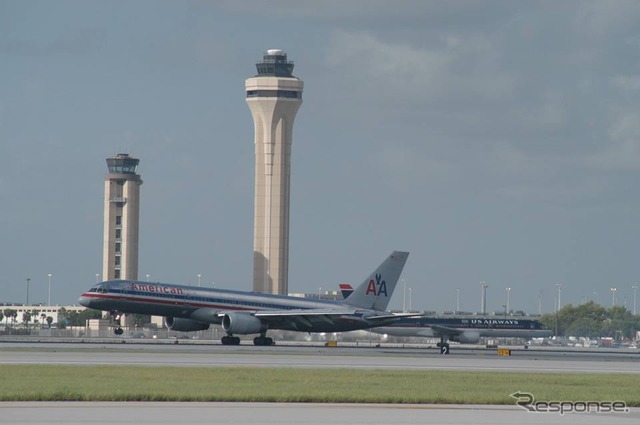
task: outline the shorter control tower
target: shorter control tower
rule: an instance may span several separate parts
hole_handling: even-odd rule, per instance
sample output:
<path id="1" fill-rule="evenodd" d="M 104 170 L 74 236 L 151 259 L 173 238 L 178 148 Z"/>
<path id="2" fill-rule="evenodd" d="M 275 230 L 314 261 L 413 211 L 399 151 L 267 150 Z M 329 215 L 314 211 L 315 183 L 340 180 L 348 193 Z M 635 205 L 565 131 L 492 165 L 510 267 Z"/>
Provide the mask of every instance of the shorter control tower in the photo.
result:
<path id="1" fill-rule="evenodd" d="M 105 178 L 103 269 L 102 280 L 123 279 L 138 279 L 138 251 L 140 186 L 142 182 L 141 176 L 135 173 L 140 160 L 121 153 L 106 159 L 109 172 Z"/>

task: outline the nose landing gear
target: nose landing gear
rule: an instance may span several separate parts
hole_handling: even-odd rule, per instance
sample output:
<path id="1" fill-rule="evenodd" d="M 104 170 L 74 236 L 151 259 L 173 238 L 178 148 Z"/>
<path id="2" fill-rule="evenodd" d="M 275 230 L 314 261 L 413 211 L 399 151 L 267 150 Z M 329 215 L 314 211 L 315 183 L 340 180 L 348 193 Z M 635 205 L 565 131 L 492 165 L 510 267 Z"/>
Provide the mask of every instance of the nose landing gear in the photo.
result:
<path id="1" fill-rule="evenodd" d="M 113 321 L 115 325 L 114 332 L 115 335 L 122 335 L 124 331 L 123 330 L 121 326 L 121 321 L 122 313 L 121 313 L 117 311 L 114 311 L 110 312 Z"/>

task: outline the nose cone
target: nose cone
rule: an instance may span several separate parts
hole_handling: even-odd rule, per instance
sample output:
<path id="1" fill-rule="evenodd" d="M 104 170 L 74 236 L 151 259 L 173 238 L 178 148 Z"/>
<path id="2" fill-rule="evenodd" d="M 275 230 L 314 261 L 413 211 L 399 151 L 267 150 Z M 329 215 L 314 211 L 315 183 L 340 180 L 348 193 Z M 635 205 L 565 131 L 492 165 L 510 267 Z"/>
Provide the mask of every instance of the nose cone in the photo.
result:
<path id="1" fill-rule="evenodd" d="M 87 307 L 90 307 L 90 303 L 91 299 L 83 294 L 84 295 L 81 295 L 78 301 L 80 305 Z"/>

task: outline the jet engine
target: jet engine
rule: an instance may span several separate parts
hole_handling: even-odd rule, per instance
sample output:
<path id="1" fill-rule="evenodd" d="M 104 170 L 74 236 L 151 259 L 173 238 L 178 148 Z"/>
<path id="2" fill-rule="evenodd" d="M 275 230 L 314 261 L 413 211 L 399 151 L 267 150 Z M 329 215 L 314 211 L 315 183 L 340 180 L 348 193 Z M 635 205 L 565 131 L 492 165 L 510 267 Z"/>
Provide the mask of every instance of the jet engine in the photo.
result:
<path id="1" fill-rule="evenodd" d="M 266 325 L 259 319 L 249 314 L 245 313 L 230 312 L 230 313 L 225 314 L 222 320 L 222 327 L 224 331 L 230 334 L 251 334 L 260 333 L 266 331 Z"/>
<path id="2" fill-rule="evenodd" d="M 460 334 L 451 338 L 451 340 L 462 343 L 466 343 L 473 344 L 478 343 L 480 339 L 480 336 L 478 331 L 465 331 Z"/>
<path id="3" fill-rule="evenodd" d="M 165 323 L 168 329 L 176 331 L 186 332 L 195 331 L 205 330 L 209 329 L 210 325 L 208 323 L 204 323 L 188 319 L 183 318 L 165 317 Z"/>

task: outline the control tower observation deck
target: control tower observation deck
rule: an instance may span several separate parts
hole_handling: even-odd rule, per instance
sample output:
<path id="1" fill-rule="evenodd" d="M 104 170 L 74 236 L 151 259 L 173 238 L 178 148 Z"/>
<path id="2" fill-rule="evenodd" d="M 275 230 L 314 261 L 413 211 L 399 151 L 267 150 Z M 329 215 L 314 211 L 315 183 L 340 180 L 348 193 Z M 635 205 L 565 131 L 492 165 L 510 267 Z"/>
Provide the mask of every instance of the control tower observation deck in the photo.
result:
<path id="1" fill-rule="evenodd" d="M 258 74 L 245 82 L 246 100 L 253 117 L 255 133 L 255 170 L 253 290 L 257 292 L 280 294 L 288 294 L 289 217 L 292 129 L 296 114 L 302 102 L 303 81 L 292 75 L 294 64 L 287 60 L 287 53 L 278 49 L 271 49 L 265 53 L 262 60 L 256 64 Z"/>
<path id="2" fill-rule="evenodd" d="M 102 280 L 123 279 L 138 279 L 138 248 L 139 226 L 139 213 L 141 176 L 135 173 L 140 159 L 131 157 L 127 154 L 120 153 L 106 160 L 109 171 L 105 178 L 104 219 L 103 258 L 103 273 Z"/>

